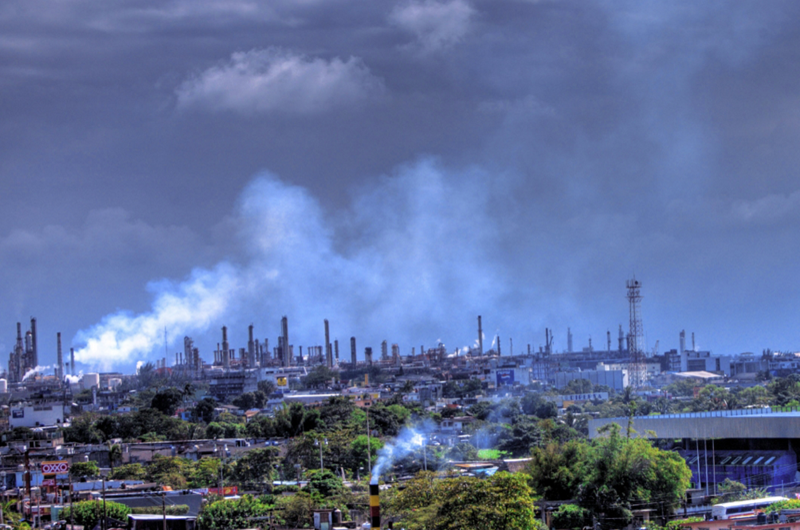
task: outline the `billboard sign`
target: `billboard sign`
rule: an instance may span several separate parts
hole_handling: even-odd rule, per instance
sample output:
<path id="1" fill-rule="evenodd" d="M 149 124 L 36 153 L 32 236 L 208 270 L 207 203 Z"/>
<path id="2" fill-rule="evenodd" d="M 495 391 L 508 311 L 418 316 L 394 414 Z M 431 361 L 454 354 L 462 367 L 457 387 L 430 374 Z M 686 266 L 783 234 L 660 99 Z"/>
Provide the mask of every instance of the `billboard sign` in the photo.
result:
<path id="1" fill-rule="evenodd" d="M 497 382 L 497 386 L 513 385 L 515 381 L 515 374 L 513 369 L 505 369 L 503 370 L 497 370 L 496 375 Z"/>
<path id="2" fill-rule="evenodd" d="M 20 409 L 12 409 L 12 418 L 24 418 L 24 409 L 22 408 Z"/>
<path id="3" fill-rule="evenodd" d="M 64 474 L 69 472 L 70 465 L 68 461 L 48 461 L 41 464 L 42 475 L 49 475 Z"/>
<path id="4" fill-rule="evenodd" d="M 238 486 L 227 486 L 222 488 L 217 488 L 213 487 L 208 489 L 208 494 L 227 496 L 233 496 L 238 494 Z"/>

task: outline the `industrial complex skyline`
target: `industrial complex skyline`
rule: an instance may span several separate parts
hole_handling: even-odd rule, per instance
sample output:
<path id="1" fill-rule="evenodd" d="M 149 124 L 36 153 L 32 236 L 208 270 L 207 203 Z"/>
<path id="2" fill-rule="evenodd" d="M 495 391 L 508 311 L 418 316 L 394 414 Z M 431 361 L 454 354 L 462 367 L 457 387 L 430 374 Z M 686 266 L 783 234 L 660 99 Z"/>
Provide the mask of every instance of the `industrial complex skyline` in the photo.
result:
<path id="1" fill-rule="evenodd" d="M 259 337 L 278 339 L 281 316 L 288 316 L 296 345 L 323 345 L 323 320 L 342 347 L 355 335 L 360 347 L 399 343 L 402 352 L 443 341 L 449 350 L 475 346 L 475 315 L 483 315 L 486 340 L 514 338 L 514 350 L 545 344 L 545 330 L 553 330 L 556 350 L 566 349 L 568 327 L 577 346 L 603 343 L 629 322 L 624 283 L 635 276 L 643 282 L 641 309 L 644 350 L 676 348 L 680 331 L 696 332 L 698 348 L 720 354 L 800 349 L 800 277 L 794 272 L 800 246 L 797 218 L 800 204 L 797 50 L 800 7 L 795 1 L 674 3 L 496 0 L 258 1 L 182 0 L 109 3 L 88 0 L 58 4 L 11 0 L 0 7 L 0 207 L 0 354 L 17 349 L 16 323 L 37 317 L 39 365 L 55 363 L 57 331 L 82 366 L 133 370 L 137 362 L 160 359 L 167 352 L 181 351 L 187 335 L 209 361 L 225 325 L 235 343 L 246 343 L 250 323 Z"/>

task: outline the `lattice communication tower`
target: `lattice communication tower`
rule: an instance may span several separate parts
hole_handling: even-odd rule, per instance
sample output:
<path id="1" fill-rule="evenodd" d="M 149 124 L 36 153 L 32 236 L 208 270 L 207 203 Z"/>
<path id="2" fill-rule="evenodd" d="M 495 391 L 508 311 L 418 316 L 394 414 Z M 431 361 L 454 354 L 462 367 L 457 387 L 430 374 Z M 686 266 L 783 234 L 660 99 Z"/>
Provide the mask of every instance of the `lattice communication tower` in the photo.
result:
<path id="1" fill-rule="evenodd" d="M 634 278 L 626 282 L 627 292 L 627 297 L 629 304 L 629 316 L 630 320 L 629 337 L 629 385 L 636 388 L 643 386 L 646 376 L 643 326 L 641 316 L 641 302 L 642 298 L 641 291 L 642 283 Z"/>

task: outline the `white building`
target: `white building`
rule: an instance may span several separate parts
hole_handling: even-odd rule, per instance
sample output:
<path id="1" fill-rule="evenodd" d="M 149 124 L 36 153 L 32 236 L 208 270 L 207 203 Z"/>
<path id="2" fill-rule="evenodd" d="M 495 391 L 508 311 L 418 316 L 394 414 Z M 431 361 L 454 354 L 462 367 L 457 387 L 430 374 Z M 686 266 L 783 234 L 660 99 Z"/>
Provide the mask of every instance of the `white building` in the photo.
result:
<path id="1" fill-rule="evenodd" d="M 47 426 L 60 425 L 64 423 L 64 407 L 60 404 L 12 407 L 10 411 L 9 423 L 12 428 L 17 427 L 26 427 L 30 428 Z"/>

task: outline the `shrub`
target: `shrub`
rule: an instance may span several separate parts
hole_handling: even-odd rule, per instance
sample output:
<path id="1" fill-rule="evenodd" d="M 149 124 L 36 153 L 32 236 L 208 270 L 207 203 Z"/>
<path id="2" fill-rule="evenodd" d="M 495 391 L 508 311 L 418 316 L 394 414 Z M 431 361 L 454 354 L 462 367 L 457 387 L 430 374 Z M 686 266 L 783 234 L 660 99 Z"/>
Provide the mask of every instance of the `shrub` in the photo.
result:
<path id="1" fill-rule="evenodd" d="M 94 528 L 103 517 L 104 509 L 104 502 L 100 500 L 84 501 L 74 504 L 74 523 L 85 528 Z M 126 523 L 128 514 L 131 513 L 129 507 L 123 504 L 111 501 L 105 501 L 105 512 L 107 517 L 121 521 Z M 70 517 L 70 508 L 66 507 L 62 513 L 62 518 L 69 521 Z"/>
<path id="2" fill-rule="evenodd" d="M 159 506 L 148 506 L 146 507 L 134 507 L 130 508 L 132 514 L 150 514 L 161 515 L 163 512 L 163 508 Z M 185 515 L 189 512 L 189 505 L 166 505 L 166 515 L 174 516 Z"/>
<path id="3" fill-rule="evenodd" d="M 591 516 L 588 510 L 579 506 L 571 504 L 562 504 L 552 515 L 552 527 L 558 529 L 579 529 L 587 526 L 591 526 Z"/>

